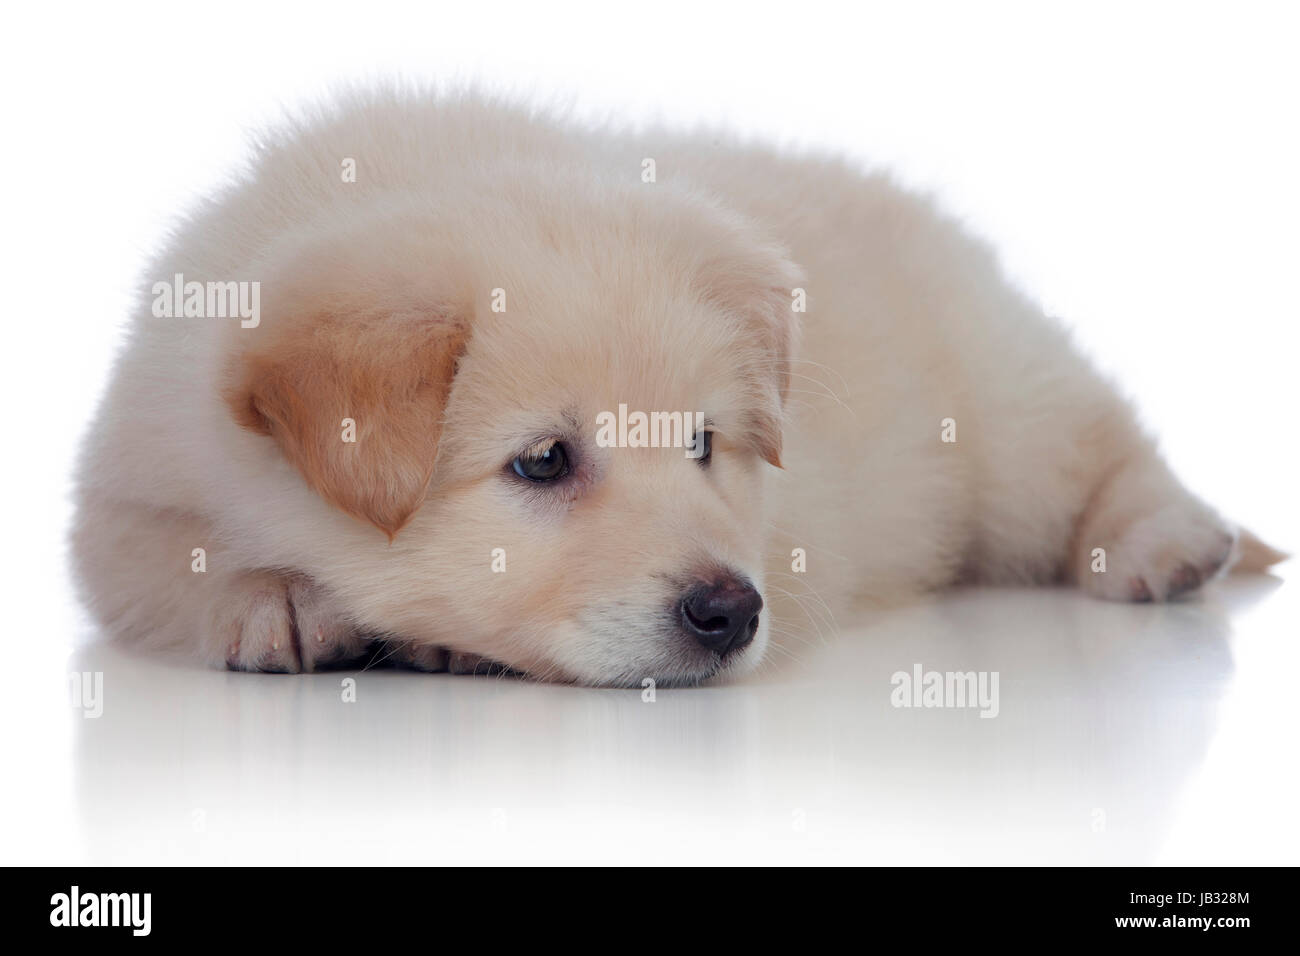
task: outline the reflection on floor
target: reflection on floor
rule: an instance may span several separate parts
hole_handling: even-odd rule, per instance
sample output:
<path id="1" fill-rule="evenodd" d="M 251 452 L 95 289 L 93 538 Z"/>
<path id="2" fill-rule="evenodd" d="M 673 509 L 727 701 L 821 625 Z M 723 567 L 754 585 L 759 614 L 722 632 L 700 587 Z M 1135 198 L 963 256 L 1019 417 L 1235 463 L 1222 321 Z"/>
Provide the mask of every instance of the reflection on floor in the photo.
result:
<path id="1" fill-rule="evenodd" d="M 132 863 L 605 861 L 619 863 L 826 861 L 897 863 L 1252 863 L 1296 860 L 1293 675 L 1300 673 L 1294 588 L 1263 577 L 1231 579 L 1198 601 L 1166 606 L 1112 606 L 1065 591 L 967 590 L 860 622 L 827 641 L 790 645 L 780 663 L 737 685 L 659 691 L 647 702 L 640 690 L 600 690 L 532 684 L 523 680 L 375 671 L 289 676 L 218 673 L 100 646 L 80 648 L 66 663 L 66 672 L 103 674 L 103 714 L 90 720 L 69 709 L 49 747 L 66 740 L 68 792 L 33 801 L 34 826 L 66 827 L 65 809 L 76 821 L 53 862 Z M 965 681 L 948 681 L 927 700 L 951 706 L 896 706 L 904 699 L 925 702 L 926 680 L 909 687 L 917 671 L 982 675 L 984 706 L 952 706 Z M 355 679 L 355 702 L 344 701 L 348 678 Z"/>

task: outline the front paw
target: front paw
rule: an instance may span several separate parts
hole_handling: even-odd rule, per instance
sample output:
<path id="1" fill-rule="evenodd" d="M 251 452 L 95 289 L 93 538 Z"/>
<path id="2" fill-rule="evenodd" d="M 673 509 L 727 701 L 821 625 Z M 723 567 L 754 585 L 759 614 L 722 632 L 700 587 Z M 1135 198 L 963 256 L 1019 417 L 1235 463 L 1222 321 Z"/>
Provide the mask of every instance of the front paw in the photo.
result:
<path id="1" fill-rule="evenodd" d="M 386 663 L 425 672 L 444 672 L 459 675 L 495 676 L 514 672 L 505 666 L 475 654 L 449 650 L 443 647 L 411 643 L 405 643 L 384 654 L 382 658 Z"/>
<path id="2" fill-rule="evenodd" d="M 239 574 L 228 583 L 210 613 L 206 638 L 211 653 L 231 670 L 289 673 L 309 672 L 324 666 L 342 664 L 363 657 L 369 645 L 327 592 L 303 576 L 258 571 Z"/>

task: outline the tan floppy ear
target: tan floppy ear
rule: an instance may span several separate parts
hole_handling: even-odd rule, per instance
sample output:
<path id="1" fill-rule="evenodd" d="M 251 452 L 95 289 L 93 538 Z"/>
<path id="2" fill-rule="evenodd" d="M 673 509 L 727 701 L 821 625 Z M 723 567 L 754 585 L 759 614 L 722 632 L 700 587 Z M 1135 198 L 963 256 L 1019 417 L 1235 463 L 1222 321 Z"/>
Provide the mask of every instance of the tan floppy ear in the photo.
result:
<path id="1" fill-rule="evenodd" d="M 432 475 L 445 406 L 457 363 L 468 337 L 468 322 L 453 309 L 433 305 L 380 314 L 362 311 L 335 297 L 317 302 L 316 307 L 280 322 L 237 354 L 225 397 L 238 424 L 274 439 L 313 489 L 334 506 L 381 529 L 391 540 L 420 506 Z"/>
<path id="2" fill-rule="evenodd" d="M 718 254 L 702 267 L 699 280 L 709 300 L 736 316 L 743 325 L 747 339 L 757 347 L 758 376 L 761 381 L 750 416 L 750 430 L 760 456 L 775 467 L 781 468 L 783 412 L 789 393 L 800 328 L 799 316 L 795 310 L 795 291 L 803 282 L 803 271 L 787 258 L 785 250 L 776 244 L 756 240 L 742 248 Z"/>

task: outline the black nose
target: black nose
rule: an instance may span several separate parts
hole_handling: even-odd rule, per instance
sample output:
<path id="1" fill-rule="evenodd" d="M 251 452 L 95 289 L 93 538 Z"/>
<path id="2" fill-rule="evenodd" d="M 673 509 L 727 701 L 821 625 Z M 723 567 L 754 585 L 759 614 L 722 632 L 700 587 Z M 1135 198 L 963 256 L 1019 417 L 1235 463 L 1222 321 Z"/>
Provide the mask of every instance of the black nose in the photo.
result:
<path id="1" fill-rule="evenodd" d="M 703 646 L 721 656 L 745 646 L 751 642 L 757 630 L 763 602 L 757 590 L 747 582 L 731 575 L 715 583 L 701 583 L 687 593 L 681 603 L 682 627 Z"/>

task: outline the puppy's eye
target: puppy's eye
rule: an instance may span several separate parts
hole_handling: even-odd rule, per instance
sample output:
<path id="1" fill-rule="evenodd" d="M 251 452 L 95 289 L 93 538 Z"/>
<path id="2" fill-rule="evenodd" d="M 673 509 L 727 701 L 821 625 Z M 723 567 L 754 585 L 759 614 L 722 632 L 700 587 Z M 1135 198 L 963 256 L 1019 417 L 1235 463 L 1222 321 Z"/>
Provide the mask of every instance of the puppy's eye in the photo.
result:
<path id="1" fill-rule="evenodd" d="M 697 461 L 701 464 L 707 464 L 711 458 L 712 446 L 712 431 L 702 431 L 696 437 L 696 441 Z"/>
<path id="2" fill-rule="evenodd" d="M 559 442 L 536 445 L 514 459 L 511 465 L 515 473 L 521 477 L 534 482 L 549 482 L 563 477 L 569 472 L 569 459 L 564 445 Z"/>

